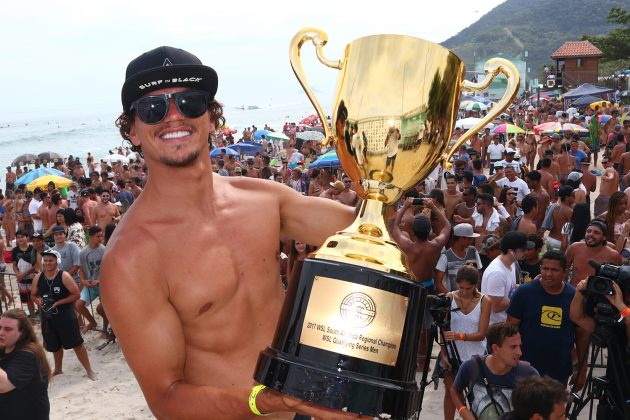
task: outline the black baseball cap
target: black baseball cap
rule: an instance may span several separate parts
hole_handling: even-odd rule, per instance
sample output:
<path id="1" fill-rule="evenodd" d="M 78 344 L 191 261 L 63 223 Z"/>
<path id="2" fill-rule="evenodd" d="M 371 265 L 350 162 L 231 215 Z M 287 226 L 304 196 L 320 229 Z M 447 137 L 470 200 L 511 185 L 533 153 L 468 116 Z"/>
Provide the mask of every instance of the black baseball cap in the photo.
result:
<path id="1" fill-rule="evenodd" d="M 217 90 L 218 80 L 216 71 L 210 67 L 206 66 L 194 55 L 184 50 L 167 46 L 162 46 L 141 55 L 130 62 L 126 70 L 126 76 L 121 95 L 123 110 L 127 113 L 132 102 L 154 90 L 172 87 L 188 87 L 208 92 L 213 100 Z"/>

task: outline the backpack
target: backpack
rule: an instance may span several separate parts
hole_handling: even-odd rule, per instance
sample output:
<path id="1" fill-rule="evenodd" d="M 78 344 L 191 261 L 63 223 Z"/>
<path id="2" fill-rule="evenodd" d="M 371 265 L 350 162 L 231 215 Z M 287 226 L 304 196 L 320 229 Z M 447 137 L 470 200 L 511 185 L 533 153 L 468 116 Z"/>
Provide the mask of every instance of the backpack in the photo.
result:
<path id="1" fill-rule="evenodd" d="M 472 364 L 466 397 L 472 412 L 478 420 L 493 420 L 501 418 L 501 416 L 511 410 L 511 391 L 513 390 L 490 384 L 487 379 L 483 369 L 484 359 L 478 355 L 472 357 Z M 485 391 L 485 395 L 477 395 L 481 397 L 480 401 L 475 401 L 475 385 L 479 386 L 479 382 L 481 382 Z M 517 368 L 517 378 L 524 367 L 530 366 L 529 362 L 519 361 Z"/>

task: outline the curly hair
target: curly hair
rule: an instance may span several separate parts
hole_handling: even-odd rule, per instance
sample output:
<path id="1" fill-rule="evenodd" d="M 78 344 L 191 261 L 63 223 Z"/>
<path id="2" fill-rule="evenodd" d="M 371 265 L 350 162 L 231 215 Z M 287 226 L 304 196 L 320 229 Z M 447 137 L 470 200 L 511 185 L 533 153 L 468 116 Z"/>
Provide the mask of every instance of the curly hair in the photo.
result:
<path id="1" fill-rule="evenodd" d="M 135 117 L 134 112 L 132 110 L 128 112 L 122 112 L 115 122 L 115 124 L 124 140 L 131 142 L 129 134 Z M 216 100 L 212 100 L 208 105 L 208 111 L 217 131 L 225 125 L 226 120 L 223 114 L 223 105 Z M 138 146 L 131 144 L 131 150 L 135 152 L 141 152 L 141 146 Z M 210 133 L 209 135 L 208 142 L 212 142 L 215 133 Z"/>

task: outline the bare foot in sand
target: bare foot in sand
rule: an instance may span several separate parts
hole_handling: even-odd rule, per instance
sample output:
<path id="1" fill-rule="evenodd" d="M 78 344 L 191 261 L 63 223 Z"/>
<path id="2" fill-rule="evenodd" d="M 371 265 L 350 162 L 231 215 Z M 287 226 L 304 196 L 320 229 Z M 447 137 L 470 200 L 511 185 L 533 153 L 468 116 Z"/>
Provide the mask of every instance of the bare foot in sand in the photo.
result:
<path id="1" fill-rule="evenodd" d="M 56 371 L 53 371 L 52 375 L 54 376 L 58 375 L 63 374 L 63 371 L 59 370 L 54 370 Z"/>
<path id="2" fill-rule="evenodd" d="M 94 371 L 91 371 L 87 372 L 87 374 L 88 378 L 94 381 L 96 381 L 96 373 Z"/>

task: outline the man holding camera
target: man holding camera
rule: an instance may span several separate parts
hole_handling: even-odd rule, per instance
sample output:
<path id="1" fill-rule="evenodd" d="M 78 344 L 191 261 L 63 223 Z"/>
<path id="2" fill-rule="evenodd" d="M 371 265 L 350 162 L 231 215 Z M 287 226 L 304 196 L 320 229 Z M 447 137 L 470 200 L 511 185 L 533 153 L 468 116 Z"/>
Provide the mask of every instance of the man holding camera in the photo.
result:
<path id="1" fill-rule="evenodd" d="M 96 376 L 90 365 L 87 352 L 83 343 L 73 306 L 73 302 L 79 299 L 80 293 L 77 285 L 70 274 L 57 268 L 61 257 L 57 251 L 48 249 L 41 252 L 43 271 L 33 279 L 32 296 L 40 308 L 42 333 L 45 349 L 54 355 L 54 375 L 63 373 L 62 369 L 63 349 L 73 349 L 80 362 L 86 370 L 88 378 L 95 380 Z"/>
<path id="2" fill-rule="evenodd" d="M 619 271 L 628 271 L 627 267 L 612 267 L 618 270 L 613 279 L 609 277 L 614 273 L 608 272 L 602 276 L 601 269 L 597 270 L 599 276 L 581 280 L 577 286 L 575 296 L 571 303 L 570 312 L 571 320 L 590 334 L 593 342 L 602 347 L 607 347 L 606 385 L 604 389 L 608 391 L 607 395 L 600 399 L 598 410 L 598 418 L 613 418 L 621 418 L 630 416 L 630 386 L 628 382 L 627 362 L 630 342 L 630 309 L 621 289 L 617 283 L 622 276 L 627 278 L 627 274 Z M 584 357 L 578 362 L 586 366 L 588 360 Z"/>
<path id="3" fill-rule="evenodd" d="M 584 355 L 588 348 L 588 337 L 581 329 L 577 329 L 567 315 L 570 311 L 571 302 L 575 293 L 574 287 L 567 283 L 567 263 L 565 255 L 557 251 L 547 251 L 542 258 L 541 275 L 532 281 L 521 285 L 512 296 L 507 312 L 507 322 L 518 326 L 523 340 L 523 359 L 531 363 L 541 375 L 547 375 L 566 385 L 571 374 L 576 378 L 577 389 L 582 389 L 586 376 L 586 364 L 579 373 L 573 370 L 572 352 L 575 347 L 579 358 Z M 549 349 L 554 349 L 553 356 L 549 354 Z"/>

